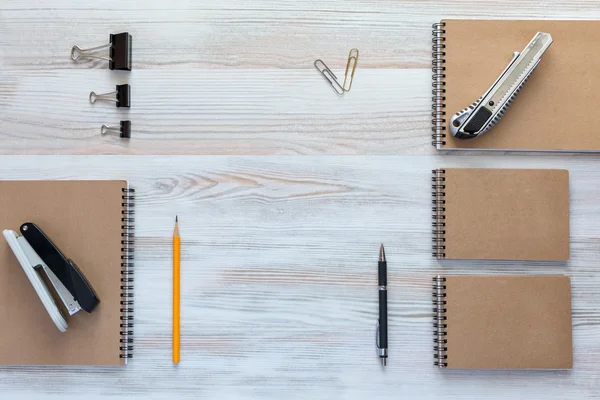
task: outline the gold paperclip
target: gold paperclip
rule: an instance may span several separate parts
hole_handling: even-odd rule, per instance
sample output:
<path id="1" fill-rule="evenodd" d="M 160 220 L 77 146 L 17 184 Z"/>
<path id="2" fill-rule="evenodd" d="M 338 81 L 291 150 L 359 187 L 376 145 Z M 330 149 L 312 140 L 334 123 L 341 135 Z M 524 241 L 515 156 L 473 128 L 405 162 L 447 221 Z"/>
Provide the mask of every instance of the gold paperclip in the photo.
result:
<path id="1" fill-rule="evenodd" d="M 349 51 L 348 59 L 345 72 L 345 76 L 343 86 L 344 91 L 350 91 L 351 89 L 354 74 L 357 64 L 359 53 L 358 49 L 354 48 Z M 346 90 L 346 80 L 347 82 L 349 68 L 351 64 L 352 60 L 354 60 L 351 71 L 350 79 L 348 88 Z"/>
<path id="2" fill-rule="evenodd" d="M 345 92 L 350 91 L 352 85 L 354 73 L 356 68 L 359 54 L 358 49 L 354 48 L 350 50 L 346 67 L 343 85 L 340 84 L 336 76 L 321 59 L 317 59 L 314 63 L 315 68 L 317 69 L 330 84 L 338 96 L 342 96 Z M 346 89 L 346 85 L 348 81 L 348 73 L 350 71 L 350 76 L 348 87 Z M 351 64 L 352 66 L 351 70 L 350 70 Z"/>

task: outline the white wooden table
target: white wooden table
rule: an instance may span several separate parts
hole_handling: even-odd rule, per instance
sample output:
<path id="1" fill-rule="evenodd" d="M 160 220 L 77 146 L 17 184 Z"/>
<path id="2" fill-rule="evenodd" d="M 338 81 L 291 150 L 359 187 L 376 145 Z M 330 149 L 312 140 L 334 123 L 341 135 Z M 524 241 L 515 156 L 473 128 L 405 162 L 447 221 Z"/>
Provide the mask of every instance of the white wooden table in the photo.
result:
<path id="1" fill-rule="evenodd" d="M 599 1 L 365 1 L 301 0 L 297 1 L 221 0 L 126 1 L 4 0 L 0 6 L 0 173 L 1 179 L 60 179 L 127 178 L 137 190 L 137 240 L 135 357 L 126 368 L 0 367 L 0 398 L 58 399 L 137 398 L 301 399 L 512 398 L 591 398 L 600 396 L 600 223 L 600 160 L 597 155 L 437 153 L 429 146 L 431 24 L 445 17 L 486 18 L 600 18 Z M 573 305 L 574 367 L 571 371 L 441 371 L 433 367 L 430 279 L 437 273 L 566 273 L 572 277 Z M 440 264 L 430 257 L 430 169 L 441 166 L 569 168 L 571 175 L 571 259 L 569 263 L 465 262 Z M 104 63 L 74 64 L 69 57 L 71 45 L 94 46 L 108 42 L 108 34 L 123 31 L 133 34 L 133 72 L 110 72 Z M 182 237 L 182 363 L 175 367 L 171 362 L 171 238 L 175 213 L 180 216 Z M 374 352 L 374 338 L 377 315 L 376 264 L 379 243 L 385 242 L 389 265 L 390 365 L 384 370 Z M 361 50 L 353 90 L 339 99 L 311 64 L 317 57 L 342 74 L 350 47 Z M 88 104 L 89 91 L 111 91 L 115 84 L 128 82 L 132 87 L 132 108 L 128 113 L 108 104 Z M 100 136 L 101 124 L 117 124 L 121 118 L 133 121 L 132 141 Z"/>

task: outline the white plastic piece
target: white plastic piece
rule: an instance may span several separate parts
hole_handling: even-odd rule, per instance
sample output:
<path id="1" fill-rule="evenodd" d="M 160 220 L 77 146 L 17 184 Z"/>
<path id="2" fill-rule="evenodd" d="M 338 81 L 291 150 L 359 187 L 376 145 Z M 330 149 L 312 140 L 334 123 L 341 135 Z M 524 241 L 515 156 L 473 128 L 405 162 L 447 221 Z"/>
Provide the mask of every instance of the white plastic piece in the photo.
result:
<path id="1" fill-rule="evenodd" d="M 9 230 L 4 230 L 3 234 L 37 294 L 42 302 L 49 315 L 56 326 L 62 332 L 66 332 L 68 326 L 66 321 L 61 313 L 48 288 L 34 267 L 44 264 L 24 237 L 18 235 L 15 231 Z"/>

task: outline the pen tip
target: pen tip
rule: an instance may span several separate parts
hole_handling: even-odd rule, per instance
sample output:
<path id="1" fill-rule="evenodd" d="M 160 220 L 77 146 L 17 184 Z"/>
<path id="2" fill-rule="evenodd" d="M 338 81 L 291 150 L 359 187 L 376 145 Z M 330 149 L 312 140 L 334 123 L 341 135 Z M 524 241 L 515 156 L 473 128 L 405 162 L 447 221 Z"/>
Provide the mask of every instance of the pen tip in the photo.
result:
<path id="1" fill-rule="evenodd" d="M 385 245 L 381 244 L 380 249 L 379 257 L 379 261 L 386 261 L 384 246 Z"/>
<path id="2" fill-rule="evenodd" d="M 387 358 L 383 357 L 385 358 L 382 358 L 382 363 L 384 367 L 387 365 Z"/>

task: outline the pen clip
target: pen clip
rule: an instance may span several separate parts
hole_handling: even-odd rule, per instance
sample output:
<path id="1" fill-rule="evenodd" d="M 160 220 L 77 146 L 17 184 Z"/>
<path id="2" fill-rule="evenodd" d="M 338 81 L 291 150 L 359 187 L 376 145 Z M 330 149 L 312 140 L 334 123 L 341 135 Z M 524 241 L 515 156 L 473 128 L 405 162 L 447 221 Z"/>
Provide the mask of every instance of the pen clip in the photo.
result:
<path id="1" fill-rule="evenodd" d="M 379 335 L 380 327 L 379 318 L 376 327 L 376 336 L 375 340 L 376 342 L 376 346 L 377 354 L 379 354 L 378 350 L 380 350 L 380 346 Z"/>

